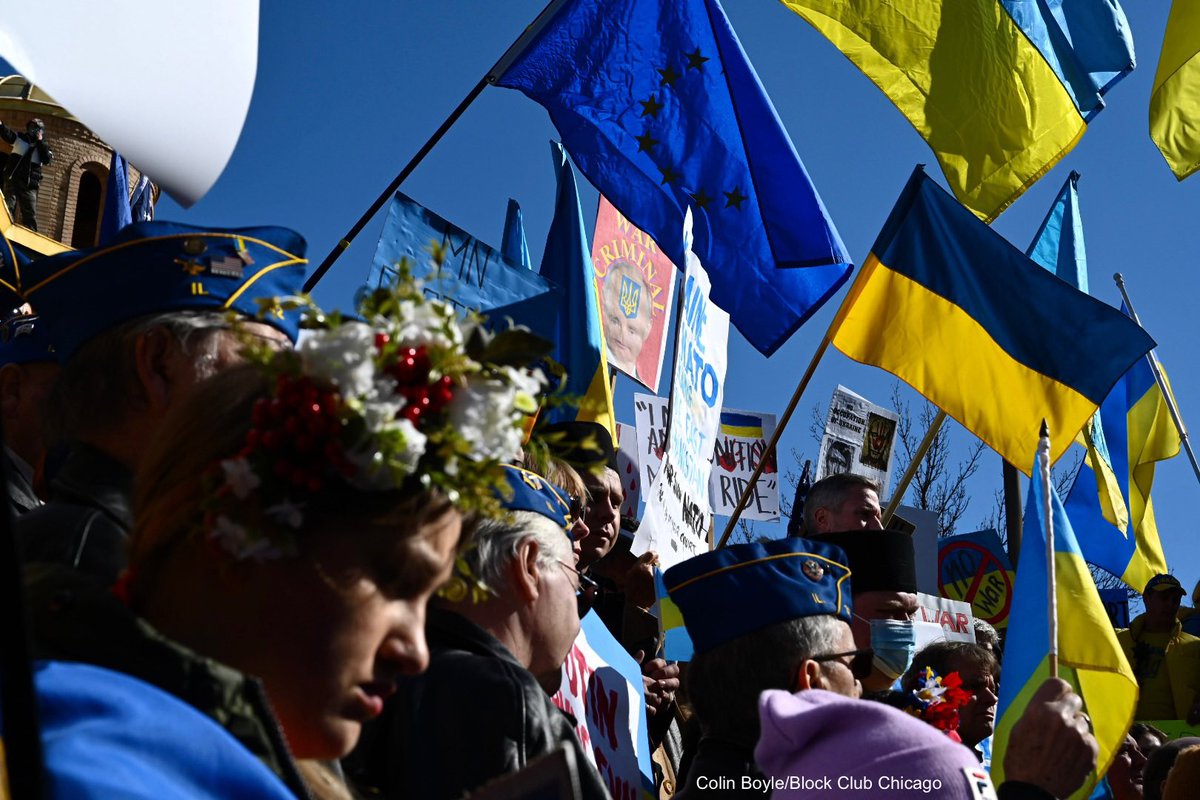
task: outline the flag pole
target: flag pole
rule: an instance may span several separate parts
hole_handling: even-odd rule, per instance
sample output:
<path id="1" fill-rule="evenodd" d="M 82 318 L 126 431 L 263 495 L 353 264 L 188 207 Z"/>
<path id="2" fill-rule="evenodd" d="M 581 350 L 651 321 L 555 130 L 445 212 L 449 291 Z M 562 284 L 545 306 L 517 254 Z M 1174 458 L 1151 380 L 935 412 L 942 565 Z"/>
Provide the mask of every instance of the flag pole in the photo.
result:
<path id="1" fill-rule="evenodd" d="M 766 464 L 775 452 L 776 446 L 814 372 L 830 343 L 830 333 L 825 333 L 806 370 L 802 376 L 785 410 L 778 421 L 777 425 L 744 489 L 725 529 L 714 549 L 724 547 L 732 532 L 743 510 L 747 505 L 754 486 L 761 475 Z"/>
<path id="2" fill-rule="evenodd" d="M 1049 460 L 1050 441 L 1047 421 L 1042 420 L 1037 456 L 1037 466 L 1044 511 L 1044 526 L 1047 554 L 1047 605 L 1049 617 L 1049 659 L 1050 677 L 1058 678 L 1058 626 L 1055 555 L 1051 479 Z"/>
<path id="3" fill-rule="evenodd" d="M 1182 419 L 1172 394 L 1169 390 L 1154 351 L 1152 349 L 1146 356 L 1156 382 L 1163 396 L 1169 412 L 1180 436 L 1182 445 L 1188 456 L 1198 480 L 1200 480 L 1200 465 L 1191 445 L 1188 433 Z M 1122 273 L 1115 273 L 1113 277 L 1133 320 L 1141 327 L 1140 320 L 1127 293 Z"/>
<path id="4" fill-rule="evenodd" d="M 886 529 L 890 522 L 916 472 L 932 444 L 947 416 L 946 412 L 939 408 L 938 413 L 932 421 L 924 437 L 905 472 L 892 493 L 892 497 L 881 518 L 881 525 Z"/>
<path id="5" fill-rule="evenodd" d="M 416 168 L 488 85 L 495 83 L 550 21 L 566 0 L 552 0 L 522 34 L 505 52 L 500 59 L 476 84 L 373 203 L 329 253 L 303 285 L 303 292 L 311 292 L 334 263 Z"/>

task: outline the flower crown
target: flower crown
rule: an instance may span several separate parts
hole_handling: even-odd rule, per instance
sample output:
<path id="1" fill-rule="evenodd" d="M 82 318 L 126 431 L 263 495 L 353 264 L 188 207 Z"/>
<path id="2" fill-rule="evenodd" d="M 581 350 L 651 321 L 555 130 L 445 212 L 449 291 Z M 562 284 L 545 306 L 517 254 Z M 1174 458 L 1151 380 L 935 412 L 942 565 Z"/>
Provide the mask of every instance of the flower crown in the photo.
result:
<path id="1" fill-rule="evenodd" d="M 959 672 L 952 672 L 944 677 L 939 676 L 933 668 L 927 666 L 923 677 L 912 691 L 904 696 L 903 710 L 943 731 L 951 738 L 957 741 L 961 741 L 957 733 L 959 722 L 958 709 L 971 700 L 972 694 L 962 688 L 962 680 Z"/>
<path id="2" fill-rule="evenodd" d="M 412 486 L 443 491 L 461 510 L 498 513 L 497 489 L 503 491 L 502 463 L 516 456 L 546 380 L 541 372 L 527 366 L 544 357 L 550 345 L 522 328 L 512 328 L 494 335 L 483 329 L 478 315 L 461 321 L 452 305 L 423 296 L 421 283 L 409 278 L 407 264 L 401 263 L 396 287 L 364 293 L 358 304 L 358 319 L 321 311 L 307 295 L 263 301 L 264 313 L 277 308 L 302 309 L 301 338 L 295 350 L 276 351 L 249 342 L 246 355 L 271 381 L 270 395 L 255 402 L 251 426 L 238 453 L 213 467 L 204 524 L 213 542 L 238 559 L 270 559 L 295 554 L 294 532 L 302 526 L 309 501 L 324 490 L 339 485 L 363 492 L 383 492 Z"/>

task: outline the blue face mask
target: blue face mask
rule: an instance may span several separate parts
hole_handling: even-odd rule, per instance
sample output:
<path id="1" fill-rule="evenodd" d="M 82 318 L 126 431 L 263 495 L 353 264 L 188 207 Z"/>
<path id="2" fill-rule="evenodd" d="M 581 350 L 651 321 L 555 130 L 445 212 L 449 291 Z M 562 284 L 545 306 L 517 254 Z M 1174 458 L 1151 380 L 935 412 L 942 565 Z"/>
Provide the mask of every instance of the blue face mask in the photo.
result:
<path id="1" fill-rule="evenodd" d="M 915 628 L 913 622 L 888 619 L 871 619 L 870 623 L 871 646 L 874 653 L 874 666 L 883 674 L 893 680 L 897 679 L 908 669 L 915 655 Z"/>

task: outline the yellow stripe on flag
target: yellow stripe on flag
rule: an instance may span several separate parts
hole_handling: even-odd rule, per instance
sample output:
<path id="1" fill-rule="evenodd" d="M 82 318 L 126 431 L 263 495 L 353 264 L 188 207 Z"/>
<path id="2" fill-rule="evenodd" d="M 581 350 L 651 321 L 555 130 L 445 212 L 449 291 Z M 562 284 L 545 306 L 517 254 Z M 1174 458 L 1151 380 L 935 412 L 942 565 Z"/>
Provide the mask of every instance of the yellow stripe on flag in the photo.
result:
<path id="1" fill-rule="evenodd" d="M 1150 102 L 1150 135 L 1175 175 L 1181 181 L 1200 168 L 1200 4 L 1194 0 L 1174 0 L 1164 37 Z"/>

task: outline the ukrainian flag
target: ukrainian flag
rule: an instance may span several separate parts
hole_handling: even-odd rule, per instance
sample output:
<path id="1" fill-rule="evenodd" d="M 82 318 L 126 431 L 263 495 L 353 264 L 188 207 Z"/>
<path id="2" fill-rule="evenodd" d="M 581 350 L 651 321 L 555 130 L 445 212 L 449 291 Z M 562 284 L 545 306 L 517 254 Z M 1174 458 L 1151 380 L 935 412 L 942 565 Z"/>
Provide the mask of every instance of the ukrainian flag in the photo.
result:
<path id="1" fill-rule="evenodd" d="M 743 438 L 763 438 L 762 416 L 757 415 L 740 413 L 722 410 L 720 418 L 720 435 L 725 436 Z"/>
<path id="2" fill-rule="evenodd" d="M 1193 0 L 1175 0 L 1172 5 L 1158 64 L 1150 104 L 1150 127 L 1151 137 L 1178 179 L 1182 180 L 1200 168 L 1200 4 Z"/>
<path id="3" fill-rule="evenodd" d="M 1156 462 L 1178 455 L 1181 439 L 1168 411 L 1166 401 L 1155 380 L 1147 359 L 1143 358 L 1118 382 L 1101 406 L 1100 416 L 1105 434 L 1111 466 L 1127 513 L 1127 525 L 1123 531 L 1115 514 L 1102 507 L 1093 465 L 1090 459 L 1081 467 L 1065 503 L 1073 527 L 1080 531 L 1080 543 L 1086 560 L 1120 577 L 1139 593 L 1153 576 L 1168 571 L 1156 525 L 1150 493 Z"/>
<path id="4" fill-rule="evenodd" d="M 1059 436 L 1052 460 L 1062 454 L 1120 376 L 1155 344 L 1147 334 L 1120 312 L 1066 284 L 1037 265 L 961 206 L 917 167 L 830 327 L 831 342 L 849 358 L 890 371 L 952 416 L 1013 465 L 1024 463 L 1044 417 Z"/>
<path id="5" fill-rule="evenodd" d="M 1004 759 L 1012 729 L 1040 685 L 1049 677 L 1050 628 L 1046 589 L 1049 584 L 1045 522 L 1048 496 L 1052 520 L 1055 579 L 1054 587 L 1058 615 L 1057 634 L 1058 676 L 1069 683 L 1082 698 L 1099 747 L 1096 772 L 1071 796 L 1077 799 L 1087 798 L 1099 779 L 1108 769 L 1134 717 L 1138 691 L 1136 679 L 1118 643 L 1065 512 L 1049 478 L 1049 441 L 1041 438 L 1025 511 L 1022 544 L 1002 668 L 996 730 L 993 741 L 992 778 L 996 786 L 1004 781 Z"/>
<path id="6" fill-rule="evenodd" d="M 684 622 L 682 613 L 667 591 L 661 570 L 655 568 L 654 573 L 657 613 L 663 638 L 663 655 L 667 660 L 689 662 L 694 657 L 694 648 Z"/>
<path id="7" fill-rule="evenodd" d="M 1085 131 L 1087 122 L 1104 106 L 1102 95 L 1134 67 L 1133 41 L 1123 12 L 1117 0 L 1085 0 L 1073 3 L 1034 3 L 1027 0 L 781 0 L 825 36 L 882 90 L 932 148 L 956 197 L 981 218 L 991 221 L 1074 147 Z"/>
<path id="8" fill-rule="evenodd" d="M 551 146 L 558 182 L 555 211 L 541 265 L 540 274 L 562 289 L 563 303 L 556 325 L 553 358 L 567 370 L 566 383 L 559 390 L 577 401 L 553 408 L 548 416 L 550 422 L 579 420 L 596 422 L 606 427 L 616 442 L 612 392 L 607 363 L 607 350 L 600 318 L 600 303 L 573 170 L 561 144 L 552 141 Z"/>

